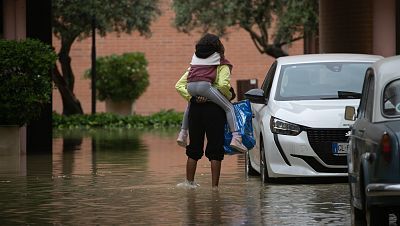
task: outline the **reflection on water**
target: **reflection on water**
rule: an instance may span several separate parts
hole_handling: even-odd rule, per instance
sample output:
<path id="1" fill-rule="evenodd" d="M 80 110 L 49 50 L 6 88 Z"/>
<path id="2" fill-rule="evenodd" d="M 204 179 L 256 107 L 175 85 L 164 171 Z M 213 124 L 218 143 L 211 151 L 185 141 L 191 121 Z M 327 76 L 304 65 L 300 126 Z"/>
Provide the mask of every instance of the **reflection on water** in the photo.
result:
<path id="1" fill-rule="evenodd" d="M 276 185 L 263 185 L 258 178 L 245 178 L 244 173 L 244 157 L 239 155 L 227 156 L 223 162 L 219 190 L 211 190 L 210 164 L 205 157 L 199 161 L 196 179 L 200 186 L 196 189 L 177 189 L 176 185 L 184 180 L 186 158 L 184 150 L 175 144 L 177 130 L 153 131 L 115 130 L 97 130 L 95 131 L 81 131 L 57 132 L 53 137 L 53 155 L 26 155 L 26 173 L 22 174 L 0 168 L 0 225 L 21 224 L 116 225 L 122 224 L 149 225 L 242 225 L 350 225 L 350 214 L 348 188 L 346 184 Z M 4 158 L 0 158 L 0 165 L 5 166 Z"/>

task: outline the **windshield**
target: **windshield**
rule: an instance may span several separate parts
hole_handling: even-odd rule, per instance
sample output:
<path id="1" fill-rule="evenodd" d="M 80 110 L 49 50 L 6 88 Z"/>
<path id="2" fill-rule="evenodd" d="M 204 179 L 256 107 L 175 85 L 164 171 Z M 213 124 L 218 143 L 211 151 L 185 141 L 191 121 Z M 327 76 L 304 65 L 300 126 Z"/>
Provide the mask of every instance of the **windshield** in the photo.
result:
<path id="1" fill-rule="evenodd" d="M 384 115 L 391 117 L 400 117 L 400 80 L 396 80 L 392 82 L 391 82 L 386 86 L 384 90 L 383 101 L 383 111 Z"/>
<path id="2" fill-rule="evenodd" d="M 343 62 L 322 62 L 320 63 L 314 63 L 290 65 L 285 65 L 281 68 L 275 99 L 278 100 L 310 100 L 333 99 L 360 99 L 364 77 L 366 70 L 372 63 L 367 62 L 363 63 Z"/>

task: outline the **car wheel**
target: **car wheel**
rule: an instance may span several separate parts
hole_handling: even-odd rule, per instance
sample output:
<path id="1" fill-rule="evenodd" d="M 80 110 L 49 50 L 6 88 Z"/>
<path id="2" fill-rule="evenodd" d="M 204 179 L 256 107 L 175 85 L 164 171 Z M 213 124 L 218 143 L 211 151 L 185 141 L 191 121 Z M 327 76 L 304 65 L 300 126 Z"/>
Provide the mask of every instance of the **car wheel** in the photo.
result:
<path id="1" fill-rule="evenodd" d="M 245 172 L 247 176 L 254 176 L 258 175 L 258 172 L 253 168 L 251 164 L 249 151 L 247 151 L 245 155 Z"/>
<path id="2" fill-rule="evenodd" d="M 361 210 L 361 214 L 366 217 L 364 218 L 368 226 L 384 226 L 388 225 L 389 221 L 389 218 L 388 213 L 381 208 L 379 208 L 376 206 L 372 206 L 368 204 L 367 199 L 365 192 L 364 174 L 364 173 L 361 169 L 360 171 L 360 186 L 361 196 L 363 204 L 363 210 Z"/>
<path id="3" fill-rule="evenodd" d="M 384 226 L 388 225 L 389 221 L 388 213 L 386 212 L 381 208 L 379 208 L 375 206 L 371 206 L 366 208 L 366 215 L 367 225 L 370 226 Z"/>
<path id="4" fill-rule="evenodd" d="M 270 179 L 268 175 L 267 165 L 266 163 L 265 150 L 263 142 L 261 142 L 260 145 L 260 168 L 261 180 L 263 183 L 267 183 L 271 180 Z"/>
<path id="5" fill-rule="evenodd" d="M 354 196 L 352 191 L 350 182 L 351 180 L 349 174 L 349 182 L 350 196 L 350 200 L 351 212 L 354 217 L 354 221 L 355 225 L 364 225 L 361 223 L 364 219 L 364 215 L 365 217 L 364 211 L 361 209 L 356 208 L 353 204 L 353 202 Z"/>
<path id="6" fill-rule="evenodd" d="M 355 220 L 358 221 L 362 221 L 364 217 L 364 213 L 363 210 L 361 210 L 353 206 L 352 207 L 352 211 L 354 215 Z"/>

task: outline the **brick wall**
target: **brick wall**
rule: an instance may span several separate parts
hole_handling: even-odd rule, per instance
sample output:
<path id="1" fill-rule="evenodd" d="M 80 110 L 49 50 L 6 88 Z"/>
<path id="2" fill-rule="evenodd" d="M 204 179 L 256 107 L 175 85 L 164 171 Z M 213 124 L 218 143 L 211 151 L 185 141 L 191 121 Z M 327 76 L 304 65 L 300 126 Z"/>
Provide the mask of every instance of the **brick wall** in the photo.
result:
<path id="1" fill-rule="evenodd" d="M 113 54 L 120 54 L 125 52 L 138 51 L 144 52 L 149 64 L 148 68 L 150 76 L 150 84 L 145 93 L 134 103 L 134 111 L 139 114 L 150 114 L 165 109 L 174 109 L 178 111 L 183 111 L 187 105 L 184 99 L 179 96 L 174 87 L 176 82 L 188 66 L 191 59 L 196 41 L 200 38 L 201 34 L 194 32 L 190 35 L 178 32 L 172 25 L 174 16 L 174 12 L 170 7 L 172 0 L 162 0 L 162 16 L 157 19 L 153 24 L 151 28 L 153 35 L 149 38 L 140 37 L 138 33 L 115 35 L 117 34 L 109 34 L 103 38 L 97 37 L 96 43 L 98 56 L 103 56 Z M 268 69 L 274 60 L 273 58 L 259 53 L 250 38 L 247 32 L 237 28 L 231 28 L 226 39 L 222 40 L 226 50 L 226 57 L 233 63 L 234 67 L 232 77 L 232 84 L 236 90 L 236 80 L 257 78 L 260 85 Z M 91 97 L 90 80 L 83 80 L 83 72 L 90 67 L 91 41 L 90 39 L 74 42 L 71 50 L 72 64 L 76 80 L 74 92 L 81 103 L 85 113 L 91 113 Z M 53 111 L 62 112 L 62 103 L 58 90 L 53 90 Z M 294 55 L 303 53 L 303 44 L 301 40 L 289 46 L 289 54 Z M 105 110 L 104 102 L 97 102 L 97 112 L 101 112 Z M 60 43 L 55 37 L 52 42 L 58 51 Z"/>
<path id="2" fill-rule="evenodd" d="M 320 1 L 319 8 L 319 40 L 320 46 L 319 46 L 321 53 L 330 53 L 334 52 L 339 53 L 364 53 L 369 54 L 373 53 L 372 45 L 373 33 L 373 7 L 372 0 L 336 0 L 334 1 Z"/>

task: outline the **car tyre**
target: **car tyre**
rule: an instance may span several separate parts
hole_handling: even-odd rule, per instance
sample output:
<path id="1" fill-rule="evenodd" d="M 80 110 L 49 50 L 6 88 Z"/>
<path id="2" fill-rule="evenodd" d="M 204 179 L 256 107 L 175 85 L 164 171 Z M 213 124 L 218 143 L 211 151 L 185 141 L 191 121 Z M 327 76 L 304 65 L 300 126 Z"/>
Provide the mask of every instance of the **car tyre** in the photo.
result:
<path id="1" fill-rule="evenodd" d="M 364 209 L 359 209 L 356 207 L 355 207 L 353 203 L 354 195 L 352 191 L 351 185 L 350 180 L 351 182 L 350 174 L 348 177 L 349 184 L 350 200 L 351 213 L 352 213 L 354 217 L 354 221 L 356 222 L 360 222 L 365 219 L 365 217 L 364 219 L 365 214 L 363 210 Z M 355 224 L 358 225 L 360 224 Z"/>
<path id="2" fill-rule="evenodd" d="M 352 211 L 354 215 L 354 217 L 356 221 L 360 221 L 364 219 L 364 215 L 365 215 L 363 210 L 361 210 L 353 206 L 351 207 L 352 209 Z"/>
<path id="3" fill-rule="evenodd" d="M 381 208 L 380 208 L 376 206 L 371 206 L 366 208 L 366 217 L 367 225 L 370 226 L 387 226 L 389 222 L 388 214 Z"/>
<path id="4" fill-rule="evenodd" d="M 377 207 L 378 206 L 373 206 L 369 205 L 367 199 L 365 191 L 365 188 L 366 184 L 365 184 L 363 167 L 361 165 L 360 170 L 360 187 L 361 197 L 363 205 L 363 209 L 358 211 L 364 216 L 364 219 L 366 223 L 366 225 L 371 226 L 384 226 L 388 225 L 389 221 L 389 217 L 387 213 L 382 209 Z M 357 210 L 359 209 L 355 208 L 353 208 Z"/>
<path id="5" fill-rule="evenodd" d="M 260 145 L 260 170 L 261 180 L 263 183 L 267 183 L 270 182 L 270 179 L 268 175 L 267 165 L 266 163 L 265 150 L 263 142 L 261 142 Z"/>
<path id="6" fill-rule="evenodd" d="M 256 176 L 260 174 L 255 170 L 251 164 L 249 151 L 247 151 L 245 155 L 245 172 L 247 176 Z"/>

